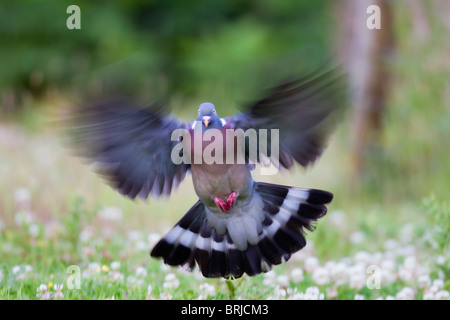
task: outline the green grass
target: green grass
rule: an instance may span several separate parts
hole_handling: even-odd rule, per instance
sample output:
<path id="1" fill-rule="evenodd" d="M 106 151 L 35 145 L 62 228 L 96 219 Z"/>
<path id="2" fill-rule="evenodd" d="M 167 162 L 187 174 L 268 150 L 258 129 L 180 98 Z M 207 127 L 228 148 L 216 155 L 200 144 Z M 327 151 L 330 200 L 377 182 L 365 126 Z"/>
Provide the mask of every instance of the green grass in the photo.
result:
<path id="1" fill-rule="evenodd" d="M 161 261 L 150 258 L 149 252 L 157 239 L 180 218 L 195 201 L 189 176 L 171 199 L 132 202 L 116 194 L 78 160 L 67 155 L 55 137 L 41 133 L 30 136 L 15 127 L 5 127 L 18 138 L 5 155 L 7 163 L 14 164 L 14 171 L 4 171 L 3 176 L 9 184 L 2 184 L 2 229 L 0 233 L 0 247 L 2 254 L 0 269 L 0 299 L 38 299 L 37 288 L 44 284 L 53 292 L 54 285 L 63 284 L 63 299 L 142 299 L 257 299 L 304 298 L 309 287 L 317 287 L 325 299 L 353 299 L 358 294 L 367 299 L 397 297 L 404 287 L 413 288 L 414 298 L 421 299 L 424 293 L 431 290 L 435 279 L 444 279 L 444 285 L 437 284 L 438 291 L 449 290 L 448 242 L 449 226 L 448 203 L 434 196 L 412 202 L 392 204 L 361 204 L 355 199 L 348 199 L 346 204 L 331 204 L 329 213 L 318 224 L 316 230 L 308 235 L 309 244 L 287 263 L 276 267 L 269 274 L 228 281 L 217 279 L 204 279 L 197 270 L 192 273 L 163 265 Z M 274 182 L 292 184 L 300 184 L 304 186 L 330 188 L 339 181 L 325 177 L 322 185 L 320 176 L 298 172 L 292 176 L 273 177 Z M 371 264 L 389 273 L 381 276 L 381 288 L 369 289 L 366 284 L 371 274 L 366 272 Z M 79 276 L 80 288 L 70 288 L 75 276 Z M 304 278 L 299 282 L 294 275 L 301 268 Z M 213 287 L 208 292 L 200 287 L 205 283 Z M 320 280 L 320 272 L 325 270 L 327 280 Z M 420 277 L 429 279 L 428 285 L 421 284 Z M 75 274 L 69 271 L 71 266 L 80 272 Z M 392 262 L 393 266 L 386 268 L 386 261 Z M 356 271 L 360 278 L 351 278 Z M 52 156 L 47 158 L 47 151 L 51 151 Z M 311 261 L 318 261 L 312 268 Z"/>
<path id="2" fill-rule="evenodd" d="M 450 222 L 448 195 L 450 188 L 450 150 L 447 145 L 450 132 L 449 95 L 450 90 L 448 60 L 444 53 L 450 50 L 446 30 L 438 20 L 432 20 L 432 38 L 418 43 L 410 31 L 411 20 L 401 7 L 396 8 L 396 32 L 398 36 L 396 52 L 390 63 L 394 76 L 381 143 L 367 153 L 367 166 L 358 185 L 350 183 L 350 153 L 348 122 L 342 123 L 319 162 L 311 169 L 285 173 L 270 178 L 256 176 L 255 179 L 276 183 L 329 190 L 336 194 L 327 215 L 318 222 L 316 230 L 308 235 L 308 245 L 285 264 L 275 267 L 271 273 L 229 281 L 203 278 L 197 270 L 192 273 L 163 265 L 161 261 L 150 258 L 149 253 L 156 239 L 177 222 L 196 200 L 189 176 L 169 199 L 132 202 L 110 188 L 77 158 L 71 157 L 58 135 L 44 121 L 47 115 L 34 111 L 20 118 L 21 126 L 0 123 L 0 299 L 37 299 L 37 289 L 45 284 L 50 292 L 55 293 L 55 285 L 62 284 L 63 299 L 270 299 L 297 298 L 352 299 L 402 298 L 425 299 L 447 297 L 450 286 L 449 246 Z M 375 265 L 381 278 L 380 288 L 371 289 L 367 284 L 373 274 L 366 272 Z M 113 207 L 123 213 L 115 219 L 109 219 L 100 213 L 103 209 Z M 80 271 L 80 288 L 69 288 L 75 275 L 67 270 L 71 266 Z M 51 107 L 68 102 L 61 100 L 41 102 Z"/>

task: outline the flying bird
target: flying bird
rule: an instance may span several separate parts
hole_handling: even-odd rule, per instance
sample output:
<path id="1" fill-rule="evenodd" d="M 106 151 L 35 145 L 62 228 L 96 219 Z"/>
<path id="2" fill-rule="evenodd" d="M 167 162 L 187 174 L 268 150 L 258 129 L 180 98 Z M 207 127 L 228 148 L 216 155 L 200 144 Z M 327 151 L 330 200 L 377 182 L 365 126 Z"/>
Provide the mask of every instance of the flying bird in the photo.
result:
<path id="1" fill-rule="evenodd" d="M 165 263 L 172 266 L 185 266 L 192 271 L 197 263 L 204 277 L 240 278 L 244 273 L 252 276 L 269 271 L 273 265 L 281 264 L 306 245 L 305 232 L 314 230 L 316 220 L 324 216 L 333 197 L 332 193 L 323 190 L 300 188 L 255 181 L 251 173 L 256 164 L 268 160 L 279 169 L 292 169 L 295 162 L 305 167 L 312 164 L 321 154 L 343 108 L 338 99 L 340 76 L 334 71 L 314 72 L 270 89 L 264 98 L 245 105 L 237 115 L 220 118 L 213 103 L 207 102 L 200 104 L 197 119 L 188 123 L 181 121 L 173 115 L 169 115 L 160 107 L 136 108 L 124 99 L 93 104 L 78 111 L 75 117 L 76 125 L 72 127 L 79 153 L 94 162 L 99 172 L 113 188 L 131 199 L 169 195 L 190 172 L 198 200 L 181 219 L 151 250 L 151 257 L 162 258 Z M 225 134 L 226 130 L 245 130 L 254 129 L 258 140 L 262 138 L 270 140 L 276 138 L 272 134 L 261 135 L 261 129 L 277 130 L 279 146 L 278 157 L 274 160 L 272 148 L 256 148 L 256 156 L 248 153 L 249 141 L 245 141 L 244 150 L 226 147 L 235 139 L 224 139 L 219 146 L 225 160 L 228 151 L 239 153 L 244 158 L 243 162 L 212 163 L 189 161 L 178 163 L 173 162 L 174 149 L 181 143 L 184 148 L 174 154 L 192 159 L 195 152 L 191 138 L 198 132 L 201 138 L 212 132 Z M 200 153 L 206 150 L 209 142 L 202 139 Z M 184 133 L 173 140 L 173 132 L 178 129 Z"/>

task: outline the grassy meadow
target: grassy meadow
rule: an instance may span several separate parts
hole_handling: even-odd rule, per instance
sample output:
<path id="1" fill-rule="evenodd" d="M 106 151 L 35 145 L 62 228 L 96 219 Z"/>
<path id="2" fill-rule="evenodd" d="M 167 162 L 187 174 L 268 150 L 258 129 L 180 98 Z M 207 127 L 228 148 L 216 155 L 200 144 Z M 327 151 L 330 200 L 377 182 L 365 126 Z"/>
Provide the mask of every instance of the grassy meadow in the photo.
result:
<path id="1" fill-rule="evenodd" d="M 46 300 L 75 299 L 285 299 L 363 300 L 380 299 L 450 299 L 450 145 L 450 69 L 448 32 L 439 21 L 429 20 L 433 37 L 417 42 L 410 29 L 411 19 L 401 10 L 397 10 L 395 28 L 398 35 L 396 51 L 390 62 L 393 79 L 386 112 L 382 139 L 368 151 L 366 167 L 358 183 L 351 180 L 349 116 L 341 123 L 323 155 L 314 166 L 306 170 L 299 167 L 293 172 L 282 172 L 275 176 L 255 176 L 256 180 L 331 191 L 335 196 L 327 214 L 317 224 L 317 229 L 307 235 L 308 245 L 287 262 L 262 275 L 229 281 L 203 278 L 198 269 L 193 272 L 167 266 L 149 256 L 150 249 L 184 214 L 197 200 L 189 174 L 170 198 L 130 201 L 108 187 L 83 160 L 72 156 L 59 128 L 53 122 L 57 109 L 73 105 L 72 96 L 56 92 L 41 101 L 25 100 L 31 107 L 11 121 L 0 121 L 0 299 L 42 299 Z M 175 108 L 186 106 L 179 116 L 185 119 L 196 117 L 197 99 L 181 100 L 174 97 Z M 220 103 L 215 103 L 220 116 L 228 116 L 220 113 Z M 233 102 L 224 98 L 223 103 Z"/>

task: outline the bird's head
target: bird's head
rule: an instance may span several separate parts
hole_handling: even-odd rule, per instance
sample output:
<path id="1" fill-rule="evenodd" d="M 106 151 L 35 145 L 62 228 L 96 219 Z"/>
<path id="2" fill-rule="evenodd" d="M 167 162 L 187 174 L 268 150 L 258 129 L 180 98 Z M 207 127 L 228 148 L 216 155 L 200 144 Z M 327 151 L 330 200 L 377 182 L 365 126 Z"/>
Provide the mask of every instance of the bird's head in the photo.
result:
<path id="1" fill-rule="evenodd" d="M 198 116 L 197 121 L 201 121 L 202 123 L 202 127 L 207 128 L 214 128 L 219 129 L 222 127 L 222 123 L 219 117 L 216 112 L 215 107 L 212 103 L 208 102 L 207 102 L 200 104 L 198 111 Z"/>

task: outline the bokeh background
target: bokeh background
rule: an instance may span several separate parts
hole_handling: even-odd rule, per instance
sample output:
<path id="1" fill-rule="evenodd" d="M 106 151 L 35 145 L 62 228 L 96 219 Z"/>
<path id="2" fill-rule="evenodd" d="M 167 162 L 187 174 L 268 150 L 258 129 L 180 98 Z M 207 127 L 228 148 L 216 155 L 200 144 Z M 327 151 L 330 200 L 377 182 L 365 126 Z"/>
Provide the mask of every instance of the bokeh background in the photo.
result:
<path id="1" fill-rule="evenodd" d="M 271 177 L 255 177 L 260 180 L 329 190 L 336 194 L 329 213 L 310 237 L 314 245 L 314 253 L 321 261 L 351 256 L 361 250 L 373 252 L 386 250 L 386 240 L 398 239 L 400 230 L 411 232 L 405 243 L 418 247 L 417 260 L 425 261 L 433 277 L 443 279 L 448 291 L 450 215 L 449 203 L 450 179 L 450 40 L 450 6 L 447 0 L 374 1 L 334 0 L 312 1 L 236 1 L 232 0 L 162 1 L 62 1 L 58 0 L 24 1 L 3 0 L 0 4 L 0 261 L 2 271 L 0 295 L 11 298 L 35 298 L 36 284 L 45 283 L 69 264 L 87 265 L 94 260 L 106 266 L 117 259 L 134 271 L 137 265 L 148 266 L 150 259 L 146 252 L 129 250 L 129 232 L 161 234 L 177 221 L 196 200 L 189 176 L 169 199 L 134 202 L 124 198 L 104 184 L 82 160 L 72 156 L 58 120 L 75 106 L 119 93 L 130 96 L 143 106 L 159 101 L 185 121 L 195 117 L 198 105 L 205 101 L 214 102 L 221 117 L 233 114 L 245 103 L 259 97 L 263 90 L 285 79 L 324 65 L 343 67 L 348 89 L 348 110 L 322 157 L 313 167 Z M 12 269 L 24 265 L 32 266 L 37 274 L 24 286 L 30 290 L 21 297 L 16 293 L 20 283 Z M 366 29 L 367 7 L 376 3 L 381 9 L 381 30 Z M 81 29 L 68 30 L 66 8 L 73 3 L 81 8 Z M 425 291 L 417 291 L 416 298 L 423 298 Z"/>

